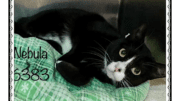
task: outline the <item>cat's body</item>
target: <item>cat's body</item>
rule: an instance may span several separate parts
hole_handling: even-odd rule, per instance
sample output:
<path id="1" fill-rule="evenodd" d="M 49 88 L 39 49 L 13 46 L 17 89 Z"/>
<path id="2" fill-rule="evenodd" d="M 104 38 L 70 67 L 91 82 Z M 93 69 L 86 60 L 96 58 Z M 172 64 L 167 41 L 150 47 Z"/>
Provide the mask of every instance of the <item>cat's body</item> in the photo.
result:
<path id="1" fill-rule="evenodd" d="M 129 33 L 125 36 L 121 36 L 118 32 L 118 30 L 111 26 L 104 18 L 97 14 L 76 9 L 63 9 L 59 10 L 50 10 L 41 12 L 33 16 L 28 18 L 24 18 L 18 21 L 18 22 L 15 26 L 15 33 L 17 33 L 24 37 L 29 37 L 33 36 L 44 40 L 48 42 L 59 52 L 63 55 L 56 64 L 56 68 L 61 75 L 69 82 L 75 85 L 79 86 L 87 84 L 94 76 L 101 81 L 107 83 L 114 84 L 118 87 L 124 86 L 126 85 L 121 85 L 125 82 L 131 86 L 136 86 L 148 80 L 165 76 L 165 66 L 161 64 L 156 63 L 147 47 L 143 44 L 145 35 L 146 29 L 145 25 L 143 25 L 133 31 Z"/>

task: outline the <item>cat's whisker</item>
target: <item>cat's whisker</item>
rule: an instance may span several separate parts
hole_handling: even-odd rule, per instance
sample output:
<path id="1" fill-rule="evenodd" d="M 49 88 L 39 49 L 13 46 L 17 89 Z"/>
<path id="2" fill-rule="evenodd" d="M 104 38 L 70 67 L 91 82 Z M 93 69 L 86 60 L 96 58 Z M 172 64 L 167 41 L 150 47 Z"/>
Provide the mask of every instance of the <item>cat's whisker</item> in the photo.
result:
<path id="1" fill-rule="evenodd" d="M 151 32 L 152 33 L 147 36 L 148 37 L 150 37 L 153 33 L 155 29 Z M 134 50 L 136 50 L 141 47 L 144 43 L 144 41 L 139 47 Z"/>
<path id="2" fill-rule="evenodd" d="M 108 60 L 104 59 L 104 68 L 108 67 L 107 66 L 107 61 Z"/>
<path id="3" fill-rule="evenodd" d="M 126 81 L 124 80 L 123 79 L 124 83 L 129 90 L 129 87 Z"/>
<path id="4" fill-rule="evenodd" d="M 150 37 L 153 33 L 155 30 L 154 28 L 153 31 L 146 37 Z"/>
<path id="5" fill-rule="evenodd" d="M 142 64 L 148 64 L 157 65 L 154 63 L 150 62 L 146 62 Z"/>
<path id="6" fill-rule="evenodd" d="M 91 62 L 93 63 L 86 65 L 88 66 L 92 64 L 100 64 L 102 66 L 104 65 L 100 62 Z"/>
<path id="7" fill-rule="evenodd" d="M 107 55 L 107 60 L 108 58 L 110 62 L 111 60 L 111 59 L 108 53 L 105 51 L 105 55 Z"/>
<path id="8" fill-rule="evenodd" d="M 150 64 L 144 64 L 144 63 L 141 65 L 146 65 L 154 67 L 156 65 Z"/>
<path id="9" fill-rule="evenodd" d="M 104 58 L 102 59 L 107 62 L 109 62 L 109 61 L 106 57 L 106 55 L 104 56 L 95 52 L 94 50 L 93 53 L 94 53 Z"/>
<path id="10" fill-rule="evenodd" d="M 93 52 L 84 52 L 82 53 L 86 53 L 94 55 L 100 57 L 102 59 L 104 59 L 104 57 L 102 57 L 102 56 L 97 54 Z"/>
<path id="11" fill-rule="evenodd" d="M 105 52 L 105 57 L 108 62 L 111 61 L 111 60 L 108 54 L 106 53 Z M 107 55 L 107 59 L 106 57 Z"/>
<path id="12" fill-rule="evenodd" d="M 113 42 L 112 42 L 108 39 L 104 37 L 103 38 L 113 44 Z"/>
<path id="13" fill-rule="evenodd" d="M 132 93 L 131 87 L 130 89 L 131 86 L 130 85 L 134 86 L 126 79 L 122 79 L 124 80 L 118 82 L 117 80 L 115 83 L 115 85 L 118 87 L 127 87 Z"/>
<path id="14" fill-rule="evenodd" d="M 143 64 L 141 65 L 149 66 L 157 68 L 160 68 L 158 66 L 147 64 Z"/>
<path id="15" fill-rule="evenodd" d="M 118 82 L 118 86 L 123 87 L 123 86 L 122 82 Z"/>
<path id="16" fill-rule="evenodd" d="M 132 86 L 133 86 L 131 82 L 130 82 L 125 78 L 124 80 L 129 84 Z"/>
<path id="17" fill-rule="evenodd" d="M 93 47 L 89 47 L 98 51 L 104 55 L 105 52 L 103 50 Z"/>
<path id="18" fill-rule="evenodd" d="M 123 88 L 124 86 L 123 81 L 120 81 L 120 82 L 122 85 Z"/>
<path id="19" fill-rule="evenodd" d="M 87 59 L 92 60 L 102 62 L 104 61 L 99 59 L 93 58 L 85 58 L 85 60 L 89 60 Z"/>
<path id="20" fill-rule="evenodd" d="M 120 82 L 116 82 L 116 86 L 118 87 L 122 86 L 122 83 Z"/>
<path id="21" fill-rule="evenodd" d="M 129 90 L 129 87 L 126 82 L 127 81 L 123 80 L 124 82 L 124 83 Z"/>
<path id="22" fill-rule="evenodd" d="M 130 91 L 131 93 L 132 91 L 129 84 L 125 81 L 127 80 L 124 80 L 124 81 L 127 86 L 127 87 Z"/>
<path id="23" fill-rule="evenodd" d="M 135 50 L 139 49 L 144 43 L 142 43 L 142 44 L 138 46 Z"/>
<path id="24" fill-rule="evenodd" d="M 123 83 L 121 81 L 121 87 L 124 87 Z"/>
<path id="25" fill-rule="evenodd" d="M 100 63 L 90 63 L 92 64 L 89 64 L 86 66 L 93 65 L 104 66 Z"/>
<path id="26" fill-rule="evenodd" d="M 90 63 L 92 64 L 87 64 L 90 65 L 103 65 L 99 63 Z"/>
<path id="27" fill-rule="evenodd" d="M 127 86 L 125 85 L 123 79 L 122 82 L 124 86 L 125 87 Z"/>
<path id="28" fill-rule="evenodd" d="M 154 64 L 147 64 L 143 63 L 142 65 L 143 65 L 154 67 L 158 67 Z"/>
<path id="29" fill-rule="evenodd" d="M 100 62 L 105 62 L 104 63 L 105 68 L 107 66 L 107 62 L 108 62 L 110 61 L 106 58 L 107 57 L 102 55 L 98 53 L 97 54 L 94 50 L 92 53 L 96 54 L 100 57 L 104 59 Z M 104 60 L 105 61 L 103 61 L 103 60 Z"/>
<path id="30" fill-rule="evenodd" d="M 105 55 L 104 60 L 105 67 L 107 67 L 107 63 L 109 62 L 107 58 L 106 57 Z"/>
<path id="31" fill-rule="evenodd" d="M 111 61 L 111 59 L 107 52 L 106 51 L 98 42 L 94 40 L 104 51 L 105 53 L 105 55 L 107 55 L 109 60 Z"/>
<path id="32" fill-rule="evenodd" d="M 124 82 L 127 86 L 130 90 L 130 85 L 124 80 Z"/>
<path id="33" fill-rule="evenodd" d="M 98 54 L 100 56 L 104 57 L 103 54 L 101 54 L 95 51 L 88 51 L 96 54 Z"/>
<path id="34" fill-rule="evenodd" d="M 129 86 L 131 85 L 131 86 L 133 86 L 131 82 L 129 82 L 130 81 L 125 78 L 124 80 L 126 81 Z M 146 87 L 143 87 L 144 89 L 148 90 Z M 130 84 L 130 85 L 129 84 Z"/>

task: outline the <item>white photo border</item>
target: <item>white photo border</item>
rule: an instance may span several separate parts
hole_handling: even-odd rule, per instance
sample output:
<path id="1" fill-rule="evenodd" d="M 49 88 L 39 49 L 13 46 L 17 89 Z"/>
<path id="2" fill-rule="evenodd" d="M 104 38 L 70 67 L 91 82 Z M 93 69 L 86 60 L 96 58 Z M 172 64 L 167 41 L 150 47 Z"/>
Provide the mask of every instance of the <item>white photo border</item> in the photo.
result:
<path id="1" fill-rule="evenodd" d="M 171 79 L 172 81 L 171 76 L 172 78 L 171 73 L 172 73 L 171 70 L 172 70 L 171 65 L 172 67 L 171 62 L 171 53 L 172 55 L 171 50 L 171 44 L 172 46 L 171 41 L 171 34 L 172 36 L 171 29 L 171 23 L 172 25 L 171 20 L 172 15 L 171 17 L 171 9 L 172 11 L 171 6 L 172 1 L 170 0 L 166 0 L 166 101 L 171 101 L 172 99 L 171 89 L 172 91 L 171 83 L 172 83 Z"/>
<path id="2" fill-rule="evenodd" d="M 10 53 L 9 59 L 9 63 L 10 61 L 9 66 L 9 94 L 10 92 L 9 97 L 9 101 L 14 101 L 14 0 L 9 0 L 9 25 L 10 23 L 9 28 L 9 40 L 10 38 L 9 43 L 9 53 L 10 51 L 9 55 Z"/>
<path id="3" fill-rule="evenodd" d="M 171 25 L 172 25 L 171 18 L 172 18 L 171 14 L 172 8 L 171 10 L 172 1 L 170 0 L 166 0 L 166 101 L 171 101 L 172 99 L 172 93 L 171 95 L 172 87 L 171 88 L 172 81 L 171 77 L 172 70 L 171 68 L 172 64 L 171 66 L 172 59 L 171 55 L 172 53 L 171 49 L 172 45 L 171 40 L 172 39 L 171 36 L 172 35 L 171 28 L 172 30 Z M 8 39 L 9 43 L 9 101 L 14 101 L 14 0 L 9 0 L 9 25 L 10 23 L 9 28 L 9 41 Z"/>

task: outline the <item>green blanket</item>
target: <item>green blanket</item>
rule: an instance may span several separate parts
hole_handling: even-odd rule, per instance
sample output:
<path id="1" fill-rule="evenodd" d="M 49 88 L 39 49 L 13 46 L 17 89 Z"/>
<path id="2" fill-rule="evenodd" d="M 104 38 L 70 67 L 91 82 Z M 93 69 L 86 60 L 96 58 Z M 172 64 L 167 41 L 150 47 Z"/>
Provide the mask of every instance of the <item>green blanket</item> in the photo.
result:
<path id="1" fill-rule="evenodd" d="M 90 83 L 85 86 L 81 87 L 79 87 L 72 85 L 64 80 L 61 76 L 55 69 L 55 62 L 61 55 L 46 42 L 42 40 L 38 39 L 34 37 L 27 38 L 23 38 L 16 34 L 15 34 L 14 38 L 15 60 L 14 59 L 15 68 L 14 66 L 15 72 L 15 83 L 14 81 L 15 87 L 14 91 L 15 93 L 15 101 L 142 101 L 146 98 L 149 88 L 149 82 L 147 82 L 141 85 L 136 87 L 124 88 L 120 88 L 116 89 L 114 86 L 107 84 L 102 83 L 96 79 L 94 78 Z M 36 55 L 33 57 L 32 53 Z"/>

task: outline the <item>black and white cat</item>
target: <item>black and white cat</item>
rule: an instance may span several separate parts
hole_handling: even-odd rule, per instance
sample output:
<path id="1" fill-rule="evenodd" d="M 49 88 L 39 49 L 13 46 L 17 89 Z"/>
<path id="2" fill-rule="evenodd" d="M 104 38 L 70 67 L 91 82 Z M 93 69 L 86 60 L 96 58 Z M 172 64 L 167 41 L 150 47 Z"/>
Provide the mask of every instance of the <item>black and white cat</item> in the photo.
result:
<path id="1" fill-rule="evenodd" d="M 135 29 L 131 32 L 125 34 L 118 33 L 119 31 L 113 27 L 101 16 L 95 13 L 85 11 L 77 9 L 56 9 L 50 10 L 43 11 L 37 14 L 30 17 L 20 19 L 15 25 L 15 33 L 19 34 L 23 37 L 36 37 L 46 41 L 54 47 L 59 53 L 64 55 L 60 58 L 59 58 L 56 64 L 56 68 L 59 73 L 69 82 L 77 86 L 86 85 L 94 76 L 102 82 L 116 85 L 116 87 L 135 86 L 139 85 L 148 80 L 165 77 L 166 73 L 165 64 L 156 63 L 149 50 L 144 43 L 145 36 L 147 28 L 145 24 L 142 25 Z M 125 81 L 126 85 L 123 85 Z"/>

